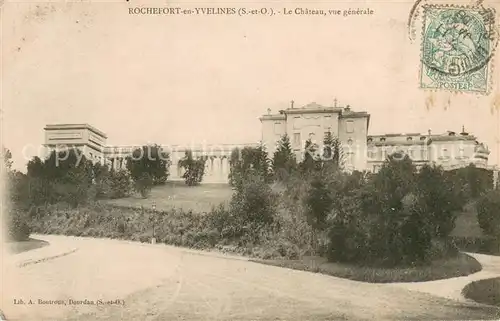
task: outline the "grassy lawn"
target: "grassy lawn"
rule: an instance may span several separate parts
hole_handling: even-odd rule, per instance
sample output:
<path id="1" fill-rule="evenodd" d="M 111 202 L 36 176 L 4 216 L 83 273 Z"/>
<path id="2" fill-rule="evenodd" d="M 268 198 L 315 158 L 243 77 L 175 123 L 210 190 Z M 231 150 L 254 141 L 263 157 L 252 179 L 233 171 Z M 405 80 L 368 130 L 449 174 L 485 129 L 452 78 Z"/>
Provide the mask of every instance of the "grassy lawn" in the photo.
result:
<path id="1" fill-rule="evenodd" d="M 479 225 L 477 217 L 477 212 L 475 206 L 475 202 L 471 202 L 464 207 L 464 209 L 457 216 L 455 228 L 450 235 L 459 249 L 466 252 L 471 252 L 492 255 L 500 255 L 500 240 L 492 237 L 484 235 Z"/>
<path id="2" fill-rule="evenodd" d="M 479 225 L 477 217 L 477 212 L 475 206 L 475 202 L 471 202 L 464 206 L 464 210 L 457 214 L 457 218 L 455 224 L 455 229 L 452 231 L 451 236 L 458 237 L 482 237 L 483 233 Z"/>
<path id="3" fill-rule="evenodd" d="M 479 262 L 473 258 L 460 252 L 457 257 L 438 260 L 427 266 L 398 268 L 381 268 L 365 267 L 348 264 L 327 262 L 327 258 L 315 257 L 307 257 L 300 260 L 254 260 L 254 262 L 293 269 L 325 274 L 337 277 L 372 283 L 416 282 L 436 280 L 468 275 L 480 271 L 482 268 Z"/>
<path id="4" fill-rule="evenodd" d="M 232 194 L 231 186 L 227 184 L 202 184 L 198 186 L 188 186 L 183 182 L 168 182 L 166 185 L 153 188 L 149 197 L 145 199 L 137 195 L 122 199 L 108 200 L 103 200 L 102 202 L 121 206 L 136 207 L 140 207 L 151 208 L 154 200 L 157 210 L 168 210 L 174 208 L 179 208 L 187 211 L 191 210 L 194 212 L 203 212 L 210 211 L 213 206 L 217 206 L 221 203 L 229 201 Z"/>
<path id="5" fill-rule="evenodd" d="M 500 278 L 491 278 L 489 279 L 481 280 L 473 282 L 467 285 L 462 291 L 463 295 L 468 298 L 480 303 L 498 306 L 500 307 Z"/>
<path id="6" fill-rule="evenodd" d="M 7 246 L 10 253 L 16 254 L 43 247 L 49 245 L 49 243 L 45 241 L 30 238 L 26 241 L 14 242 L 6 242 Z"/>

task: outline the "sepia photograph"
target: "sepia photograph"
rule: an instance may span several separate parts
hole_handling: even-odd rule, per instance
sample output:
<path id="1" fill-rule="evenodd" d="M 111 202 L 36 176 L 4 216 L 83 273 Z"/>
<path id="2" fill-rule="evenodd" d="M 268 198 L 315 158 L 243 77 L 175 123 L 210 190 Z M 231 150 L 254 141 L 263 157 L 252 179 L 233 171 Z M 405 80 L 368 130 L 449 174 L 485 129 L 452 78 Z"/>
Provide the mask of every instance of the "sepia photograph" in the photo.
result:
<path id="1" fill-rule="evenodd" d="M 0 321 L 120 321 L 221 320 L 225 321 L 436 320 L 500 320 L 500 79 L 498 45 L 500 37 L 500 3 L 496 0 L 399 0 L 256 1 L 69 0 L 0 0 L 1 230 Z"/>

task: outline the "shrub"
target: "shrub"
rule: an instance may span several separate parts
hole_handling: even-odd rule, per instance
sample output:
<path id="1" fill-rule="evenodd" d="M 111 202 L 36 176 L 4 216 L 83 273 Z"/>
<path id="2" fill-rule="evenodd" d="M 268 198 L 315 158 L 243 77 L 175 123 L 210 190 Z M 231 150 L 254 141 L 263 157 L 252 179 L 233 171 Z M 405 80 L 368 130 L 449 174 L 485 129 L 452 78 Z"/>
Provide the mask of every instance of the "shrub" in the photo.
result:
<path id="1" fill-rule="evenodd" d="M 454 226 L 455 218 L 454 212 L 457 208 L 454 199 L 456 192 L 452 183 L 446 177 L 442 169 L 435 167 L 424 167 L 418 174 L 409 157 L 397 154 L 391 155 L 378 174 L 368 175 L 360 173 L 334 175 L 330 177 L 329 189 L 331 194 L 332 206 L 328 222 L 328 233 L 329 237 L 328 256 L 332 261 L 348 262 L 384 266 L 398 266 L 422 264 L 451 251 L 440 251 L 436 244 L 449 235 Z"/>
<path id="2" fill-rule="evenodd" d="M 130 178 L 127 172 L 123 170 L 116 171 L 114 170 L 110 172 L 109 180 L 110 192 L 109 198 L 120 198 L 127 197 L 131 191 L 131 187 Z"/>
<path id="3" fill-rule="evenodd" d="M 273 223 L 277 209 L 277 200 L 276 196 L 272 191 L 270 187 L 260 175 L 253 175 L 243 182 L 241 186 L 235 190 L 229 206 L 229 211 L 230 215 L 229 220 L 231 231 L 233 237 L 241 237 L 245 235 L 249 237 L 255 242 L 258 238 L 257 236 L 261 229 Z"/>
<path id="4" fill-rule="evenodd" d="M 20 211 L 16 210 L 9 210 L 7 213 L 8 218 L 7 223 L 7 239 L 13 241 L 23 241 L 28 240 L 31 232 L 31 230 L 28 224 L 28 220 L 27 215 Z"/>
<path id="5" fill-rule="evenodd" d="M 97 163 L 93 165 L 93 180 L 94 184 L 89 189 L 89 199 L 107 199 L 122 198 L 128 196 L 132 190 L 130 177 L 125 170 L 110 170 L 107 166 Z"/>
<path id="6" fill-rule="evenodd" d="M 481 228 L 486 235 L 496 236 L 500 235 L 500 190 L 493 190 L 483 195 L 478 201 L 476 205 L 477 209 L 478 221 Z"/>
<path id="7" fill-rule="evenodd" d="M 316 177 L 311 182 L 309 190 L 305 199 L 305 201 L 307 208 L 307 216 L 308 222 L 314 229 L 318 230 L 322 230 L 326 228 L 327 215 L 331 210 L 333 201 L 331 197 L 330 191 L 328 189 L 326 184 L 320 177 Z"/>

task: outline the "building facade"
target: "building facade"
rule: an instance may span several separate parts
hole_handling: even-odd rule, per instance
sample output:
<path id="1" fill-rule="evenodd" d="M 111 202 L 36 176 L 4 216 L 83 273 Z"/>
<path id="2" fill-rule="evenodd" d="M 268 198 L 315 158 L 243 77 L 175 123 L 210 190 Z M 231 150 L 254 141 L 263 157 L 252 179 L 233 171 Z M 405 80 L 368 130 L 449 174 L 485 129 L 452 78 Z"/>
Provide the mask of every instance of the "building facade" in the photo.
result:
<path id="1" fill-rule="evenodd" d="M 348 170 L 360 170 L 377 171 L 389 155 L 396 153 L 408 155 L 418 167 L 424 164 L 437 164 L 448 170 L 466 166 L 472 163 L 478 167 L 487 168 L 489 152 L 487 147 L 463 129 L 459 134 L 451 131 L 443 134 L 419 133 L 369 135 L 370 116 L 367 112 L 352 111 L 350 107 L 324 107 L 314 102 L 299 108 L 291 107 L 276 114 L 267 113 L 260 118 L 262 125 L 262 141 L 271 157 L 276 149 L 277 143 L 285 133 L 289 136 L 293 150 L 298 161 L 303 160 L 305 143 L 309 139 L 321 149 L 324 136 L 328 131 L 338 138 L 342 146 L 344 167 Z M 78 147 L 87 159 L 105 164 L 115 169 L 125 169 L 127 159 L 138 146 L 107 146 L 107 134 L 87 124 L 57 124 L 45 126 L 45 145 L 48 151 L 71 147 Z M 228 180 L 230 155 L 234 148 L 241 148 L 259 145 L 255 144 L 185 145 L 161 145 L 162 150 L 169 154 L 171 180 L 181 180 L 183 172 L 178 164 L 188 150 L 192 152 L 193 156 L 207 158 L 204 182 L 224 183 Z"/>
<path id="2" fill-rule="evenodd" d="M 101 131 L 87 124 L 57 124 L 53 125 L 48 125 L 44 128 L 45 134 L 45 142 L 44 146 L 51 150 L 69 146 L 78 148 L 86 158 L 95 162 L 100 161 L 104 158 L 104 153 L 107 146 L 107 135 Z"/>
<path id="3" fill-rule="evenodd" d="M 468 133 L 463 128 L 461 134 L 451 131 L 441 134 L 404 133 L 399 133 L 376 135 L 368 135 L 370 120 L 370 115 L 366 112 L 360 112 L 352 111 L 350 107 L 326 107 L 313 103 L 294 109 L 293 102 L 291 107 L 276 114 L 269 113 L 260 118 L 262 125 L 262 141 L 266 146 L 271 157 L 274 152 L 278 142 L 284 134 L 288 135 L 297 160 L 303 159 L 305 143 L 309 139 L 321 149 L 324 136 L 328 132 L 337 137 L 342 145 L 344 167 L 348 170 L 365 170 L 377 172 L 389 155 L 396 153 L 409 156 L 418 167 L 427 164 L 441 165 L 445 169 L 453 169 L 466 166 L 472 163 L 478 167 L 486 168 L 488 164 L 489 149 L 478 141 L 476 137 Z"/>
<path id="4" fill-rule="evenodd" d="M 126 169 L 126 159 L 132 155 L 133 151 L 142 146 L 108 146 L 106 142 L 107 138 L 105 134 L 94 127 L 87 124 L 55 124 L 45 126 L 45 146 L 47 150 L 47 154 L 54 150 L 64 150 L 70 148 L 78 148 L 87 159 L 91 160 L 95 163 L 99 162 L 106 165 L 114 169 Z M 258 146 L 258 144 L 212 144 L 210 145 L 161 145 L 161 149 L 169 155 L 170 166 L 169 169 L 169 180 L 182 180 L 183 169 L 178 166 L 179 161 L 185 156 L 186 151 L 191 151 L 194 157 L 206 157 L 204 182 L 215 183 L 225 183 L 228 181 L 229 167 L 229 158 L 234 148 L 241 148 L 247 146 Z"/>
<path id="5" fill-rule="evenodd" d="M 331 132 L 334 136 L 338 137 L 343 147 L 346 166 L 350 169 L 366 169 L 368 165 L 366 156 L 368 128 L 369 127 L 370 115 L 365 112 L 354 112 L 348 107 L 344 108 L 332 107 L 324 107 L 314 102 L 300 108 L 294 108 L 293 106 L 285 110 L 281 110 L 278 114 L 271 114 L 265 115 L 260 118 L 262 125 L 262 141 L 267 148 L 269 155 L 272 156 L 277 147 L 277 143 L 285 133 L 289 136 L 293 150 L 298 161 L 303 159 L 305 142 L 309 139 L 315 144 L 321 147 L 324 137 L 327 132 Z"/>

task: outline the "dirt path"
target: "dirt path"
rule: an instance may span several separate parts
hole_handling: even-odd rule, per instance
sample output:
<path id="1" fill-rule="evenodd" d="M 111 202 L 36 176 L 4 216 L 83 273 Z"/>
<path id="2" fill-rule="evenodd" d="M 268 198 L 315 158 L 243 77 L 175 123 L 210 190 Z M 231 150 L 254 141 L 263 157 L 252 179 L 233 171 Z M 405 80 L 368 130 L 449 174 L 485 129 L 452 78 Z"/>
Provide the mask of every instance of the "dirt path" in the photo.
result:
<path id="1" fill-rule="evenodd" d="M 2 307 L 7 317 L 25 320 L 170 320 L 299 320 L 438 319 L 496 319 L 500 310 L 474 304 L 457 302 L 392 286 L 362 283 L 321 275 L 252 263 L 245 260 L 223 258 L 189 252 L 176 248 L 159 245 L 155 246 L 108 240 L 86 239 L 47 235 L 46 240 L 53 243 L 64 243 L 66 247 L 77 246 L 79 250 L 69 255 L 45 262 L 21 267 L 6 266 L 3 275 L 3 290 Z M 70 300 L 124 300 L 124 305 L 105 306 L 85 305 L 39 305 L 34 300 Z M 33 300 L 33 304 L 13 305 L 13 299 Z"/>
<path id="2" fill-rule="evenodd" d="M 461 302 L 473 302 L 473 301 L 465 298 L 461 293 L 462 289 L 468 284 L 474 281 L 491 278 L 498 277 L 500 276 L 500 256 L 495 256 L 471 253 L 466 253 L 476 258 L 482 265 L 482 270 L 476 273 L 466 276 L 434 281 L 414 283 L 396 283 L 391 285 L 401 288 L 430 294 L 444 298 L 455 300 Z"/>

